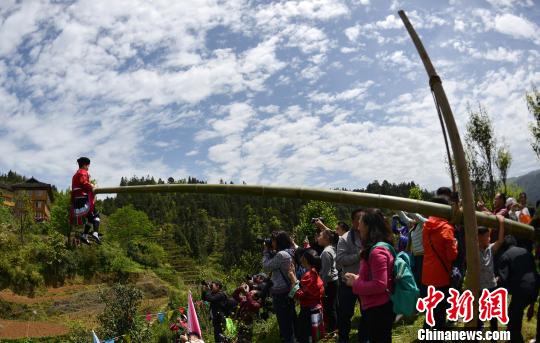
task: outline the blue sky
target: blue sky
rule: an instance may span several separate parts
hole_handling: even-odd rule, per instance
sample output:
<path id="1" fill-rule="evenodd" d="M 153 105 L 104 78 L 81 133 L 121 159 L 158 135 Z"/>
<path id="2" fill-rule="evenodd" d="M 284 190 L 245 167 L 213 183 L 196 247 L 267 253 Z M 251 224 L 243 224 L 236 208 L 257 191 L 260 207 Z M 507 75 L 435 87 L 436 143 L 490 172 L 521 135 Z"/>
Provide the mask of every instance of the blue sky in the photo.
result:
<path id="1" fill-rule="evenodd" d="M 463 137 L 467 104 L 483 103 L 493 120 L 497 137 L 508 145 L 513 156 L 510 176 L 521 175 L 540 166 L 530 147 L 527 124 L 531 119 L 523 95 L 540 81 L 540 6 L 532 0 L 436 1 L 313 0 L 305 1 L 184 0 L 180 1 L 2 1 L 0 5 L 0 171 L 14 170 L 66 189 L 80 154 L 92 158 L 91 174 L 101 186 L 118 185 L 121 176 L 195 177 L 217 183 L 220 178 L 238 183 L 360 188 L 375 179 L 396 182 L 413 180 L 430 189 L 450 182 L 444 163 L 445 149 L 425 72 L 396 11 L 404 8 L 424 43 L 442 80 Z"/>

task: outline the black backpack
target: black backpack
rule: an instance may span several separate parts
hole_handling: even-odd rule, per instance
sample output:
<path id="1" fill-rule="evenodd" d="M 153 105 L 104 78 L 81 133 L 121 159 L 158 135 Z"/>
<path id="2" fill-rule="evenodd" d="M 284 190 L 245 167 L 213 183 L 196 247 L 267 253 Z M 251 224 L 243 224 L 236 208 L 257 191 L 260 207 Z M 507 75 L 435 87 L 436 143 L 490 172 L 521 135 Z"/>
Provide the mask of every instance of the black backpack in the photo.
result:
<path id="1" fill-rule="evenodd" d="M 227 317 L 229 317 L 233 316 L 236 311 L 237 307 L 238 307 L 238 303 L 235 299 L 231 297 L 227 297 L 222 304 L 223 306 L 224 315 Z"/>

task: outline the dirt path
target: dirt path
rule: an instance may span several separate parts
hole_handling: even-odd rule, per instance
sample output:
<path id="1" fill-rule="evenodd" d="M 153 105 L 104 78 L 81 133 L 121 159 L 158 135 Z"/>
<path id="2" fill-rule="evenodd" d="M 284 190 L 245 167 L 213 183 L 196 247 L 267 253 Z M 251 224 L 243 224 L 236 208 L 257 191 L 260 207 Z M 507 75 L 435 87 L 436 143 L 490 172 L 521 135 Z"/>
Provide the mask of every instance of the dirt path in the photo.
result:
<path id="1" fill-rule="evenodd" d="M 31 304 L 41 303 L 48 300 L 60 300 L 69 298 L 69 296 L 75 293 L 85 290 L 89 286 L 81 285 L 70 285 L 56 288 L 48 288 L 44 294 L 39 294 L 34 297 L 30 297 L 18 295 L 9 290 L 4 290 L 0 291 L 0 299 L 10 302 L 15 303 L 30 305 Z"/>
<path id="2" fill-rule="evenodd" d="M 58 324 L 47 322 L 29 321 L 31 322 L 21 321 L 13 321 L 0 319 L 0 338 L 11 339 L 27 337 L 37 337 L 43 337 L 64 335 L 69 332 L 69 328 L 65 326 Z"/>

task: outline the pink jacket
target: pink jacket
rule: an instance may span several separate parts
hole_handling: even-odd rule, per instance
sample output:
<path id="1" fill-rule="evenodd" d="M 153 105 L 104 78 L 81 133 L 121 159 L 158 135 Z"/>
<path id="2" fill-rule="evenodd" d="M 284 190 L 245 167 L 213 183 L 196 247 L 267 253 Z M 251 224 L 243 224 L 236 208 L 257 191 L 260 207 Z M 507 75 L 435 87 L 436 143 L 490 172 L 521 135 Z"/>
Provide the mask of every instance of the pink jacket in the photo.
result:
<path id="1" fill-rule="evenodd" d="M 353 285 L 353 293 L 359 296 L 361 307 L 363 310 L 382 305 L 386 303 L 390 300 L 391 291 L 393 281 L 392 279 L 394 258 L 391 252 L 383 247 L 377 247 L 372 250 L 368 261 L 362 259 L 360 263 L 359 277 Z"/>

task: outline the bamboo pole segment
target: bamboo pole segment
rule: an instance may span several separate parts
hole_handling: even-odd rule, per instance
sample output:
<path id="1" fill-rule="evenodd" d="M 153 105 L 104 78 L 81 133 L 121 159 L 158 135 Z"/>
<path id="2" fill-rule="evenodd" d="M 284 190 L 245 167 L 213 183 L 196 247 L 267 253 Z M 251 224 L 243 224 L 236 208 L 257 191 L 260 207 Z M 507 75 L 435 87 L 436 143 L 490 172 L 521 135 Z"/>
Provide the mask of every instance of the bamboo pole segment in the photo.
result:
<path id="1" fill-rule="evenodd" d="M 450 206 L 418 200 L 398 197 L 367 193 L 310 188 L 249 185 L 207 184 L 160 184 L 156 185 L 125 186 L 101 188 L 95 189 L 94 194 L 142 193 L 204 193 L 251 196 L 277 197 L 294 198 L 308 200 L 317 200 L 338 203 L 351 204 L 359 206 L 382 208 L 393 210 L 402 210 L 413 213 L 420 213 L 426 216 L 435 216 L 443 218 L 452 219 L 452 210 Z M 505 228 L 510 233 L 520 237 L 532 239 L 534 235 L 534 229 L 530 226 L 505 219 Z M 477 212 L 479 224 L 490 227 L 499 227 L 495 216 Z M 457 216 L 462 218 L 461 213 Z"/>
<path id="2" fill-rule="evenodd" d="M 460 193 L 462 200 L 465 231 L 467 270 L 466 279 L 466 286 L 476 297 L 479 293 L 479 268 L 480 264 L 477 231 L 477 222 L 475 212 L 475 207 L 471 183 L 464 152 L 457 126 L 440 78 L 437 74 L 425 49 L 420 39 L 408 19 L 404 11 L 400 9 L 399 14 L 410 36 L 414 43 L 423 63 L 429 78 L 429 83 L 435 97 L 437 106 L 439 106 L 445 122 L 450 140 L 459 181 Z M 473 320 L 466 324 L 470 327 L 476 327 L 478 303 L 474 302 Z"/>

